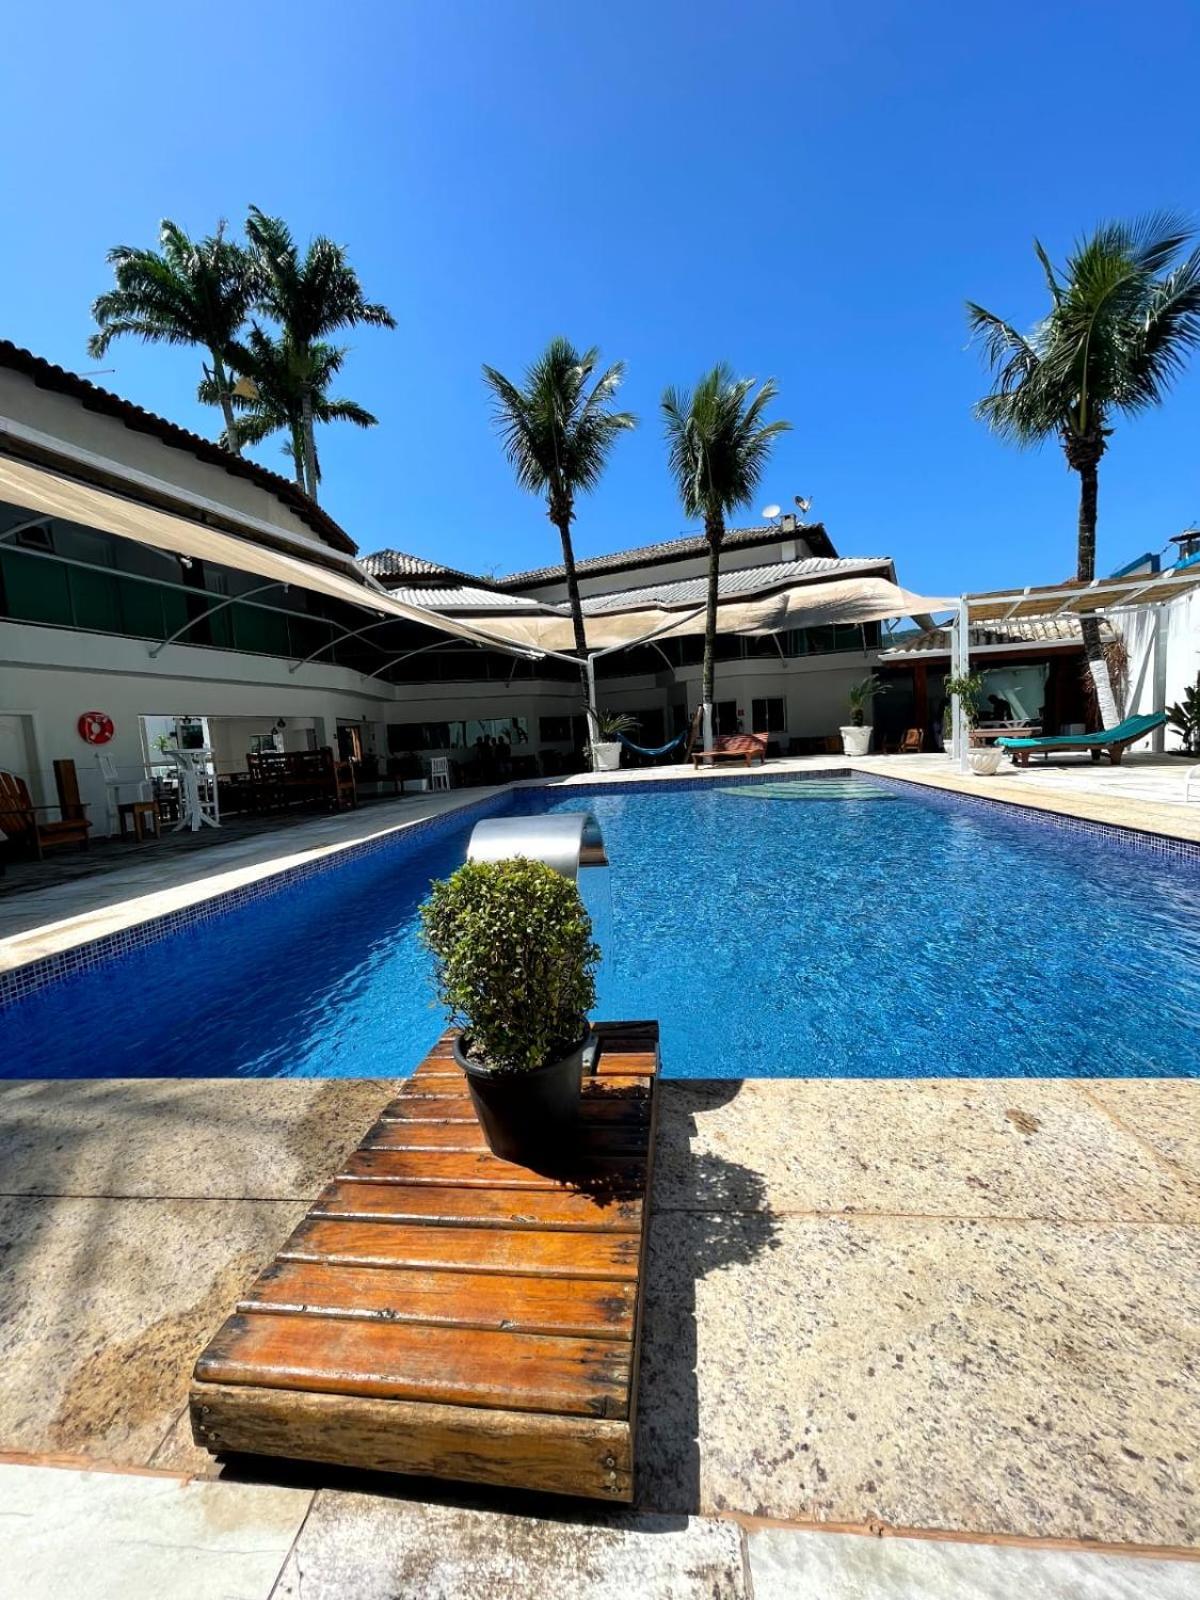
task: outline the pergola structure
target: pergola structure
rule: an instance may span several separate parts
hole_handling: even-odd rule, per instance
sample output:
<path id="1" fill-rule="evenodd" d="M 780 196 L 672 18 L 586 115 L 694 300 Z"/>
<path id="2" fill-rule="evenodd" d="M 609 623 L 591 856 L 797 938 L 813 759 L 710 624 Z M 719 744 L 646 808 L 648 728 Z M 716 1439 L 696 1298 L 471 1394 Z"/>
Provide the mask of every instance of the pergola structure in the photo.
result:
<path id="1" fill-rule="evenodd" d="M 1167 604 L 1200 586 L 1200 562 L 1165 571 L 1043 586 L 1028 586 L 1019 590 L 985 592 L 960 598 L 950 630 L 950 676 L 963 677 L 969 672 L 971 627 L 1025 619 L 1049 620 L 1068 617 L 1106 617 L 1129 608 Z M 958 696 L 953 698 L 953 753 L 962 772 L 968 769 L 969 733 Z"/>

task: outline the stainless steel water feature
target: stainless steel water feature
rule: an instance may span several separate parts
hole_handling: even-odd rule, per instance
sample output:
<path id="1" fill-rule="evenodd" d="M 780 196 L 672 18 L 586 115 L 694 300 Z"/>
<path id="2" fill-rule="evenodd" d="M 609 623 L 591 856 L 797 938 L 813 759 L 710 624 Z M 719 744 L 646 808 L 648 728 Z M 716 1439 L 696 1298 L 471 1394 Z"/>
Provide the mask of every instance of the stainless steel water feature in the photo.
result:
<path id="1" fill-rule="evenodd" d="M 589 812 L 486 819 L 476 824 L 468 843 L 467 860 L 471 862 L 491 862 L 518 857 L 541 861 L 562 875 L 577 881 L 580 868 L 608 866 L 602 835 L 596 818 Z"/>
<path id="2" fill-rule="evenodd" d="M 608 870 L 586 873 L 587 883 L 579 881 L 581 869 L 609 868 L 608 860 L 599 824 L 592 814 L 583 812 L 487 819 L 475 824 L 467 848 L 468 862 L 492 862 L 518 857 L 540 861 L 576 882 L 592 923 L 594 936 L 602 951 L 611 950 L 613 938 L 611 875 Z M 585 1048 L 583 1071 L 594 1073 L 599 1044 L 594 1034 Z"/>

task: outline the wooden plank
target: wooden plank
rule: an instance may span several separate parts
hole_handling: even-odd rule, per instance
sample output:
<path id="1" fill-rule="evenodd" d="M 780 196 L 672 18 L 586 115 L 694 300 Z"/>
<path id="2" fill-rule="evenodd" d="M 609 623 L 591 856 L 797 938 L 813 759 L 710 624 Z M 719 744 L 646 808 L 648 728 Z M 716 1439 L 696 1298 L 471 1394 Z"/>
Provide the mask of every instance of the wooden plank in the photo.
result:
<path id="1" fill-rule="evenodd" d="M 447 1477 L 467 1482 L 585 1496 L 627 1504 L 633 1497 L 632 1440 L 627 1422 L 575 1418 L 239 1386 L 194 1383 L 190 1394 L 194 1442 L 215 1453 L 252 1453 L 388 1472 Z"/>
<path id="2" fill-rule="evenodd" d="M 442 1100 L 458 1098 L 464 1105 L 472 1104 L 462 1071 L 451 1064 L 447 1070 L 422 1074 L 405 1081 L 413 1087 L 404 1090 L 405 1103 L 418 1104 L 422 1098 Z M 653 1073 L 650 1069 L 617 1073 L 611 1070 L 583 1080 L 582 1091 L 585 1100 L 591 1095 L 608 1095 L 625 1093 L 639 1098 L 649 1096 Z"/>
<path id="3" fill-rule="evenodd" d="M 359 1222 L 308 1217 L 297 1228 L 279 1254 L 278 1260 L 320 1261 L 365 1266 L 436 1268 L 444 1270 L 633 1282 L 638 1278 L 640 1242 L 636 1233 L 600 1233 L 561 1230 L 526 1231 L 515 1228 L 442 1227 L 377 1220 Z"/>
<path id="4" fill-rule="evenodd" d="M 382 1120 L 364 1137 L 360 1151 L 458 1152 L 487 1153 L 489 1148 L 477 1122 L 445 1122 L 403 1121 L 391 1118 Z M 641 1111 L 645 1103 L 616 1101 L 597 1105 L 596 1109 L 621 1113 L 617 1117 L 593 1118 L 590 1114 L 582 1115 L 572 1153 L 585 1161 L 645 1158 L 647 1124 Z"/>
<path id="5" fill-rule="evenodd" d="M 417 1221 L 444 1226 L 470 1225 L 481 1227 L 568 1229 L 637 1233 L 641 1228 L 642 1200 L 606 1201 L 581 1193 L 501 1190 L 335 1181 L 323 1193 L 309 1213 L 314 1217 L 342 1217 L 364 1220 L 376 1217 L 396 1221 Z"/>
<path id="6" fill-rule="evenodd" d="M 568 1183 L 562 1175 L 508 1164 L 487 1150 L 404 1149 L 361 1149 L 348 1158 L 335 1181 L 383 1183 L 476 1189 L 577 1193 L 634 1199 L 644 1191 L 645 1164 L 624 1155 L 574 1153 L 571 1165 L 573 1181 Z"/>
<path id="7" fill-rule="evenodd" d="M 461 1097 L 426 1097 L 415 1095 L 403 1095 L 386 1107 L 376 1127 L 391 1124 L 422 1127 L 431 1126 L 477 1129 L 478 1123 L 472 1107 Z M 649 1097 L 620 1097 L 591 1093 L 585 1088 L 580 1120 L 588 1126 L 617 1123 L 645 1128 L 649 1123 Z"/>
<path id="8" fill-rule="evenodd" d="M 559 1169 L 518 1166 L 495 1157 L 483 1141 L 463 1074 L 452 1061 L 452 1035 L 444 1035 L 226 1322 L 197 1362 L 190 1404 L 196 1440 L 213 1450 L 277 1454 L 628 1501 L 632 1496 L 633 1422 L 655 1108 L 658 1032 L 654 1023 L 600 1025 L 599 1072 L 585 1080 L 578 1134 Z"/>
<path id="9" fill-rule="evenodd" d="M 628 1415 L 631 1347 L 626 1341 L 474 1330 L 467 1337 L 462 1329 L 256 1312 L 231 1316 L 202 1354 L 195 1368 L 196 1381 L 303 1389 L 318 1392 L 573 1415 L 618 1418 Z"/>
<path id="10" fill-rule="evenodd" d="M 276 1260 L 260 1277 L 238 1305 L 237 1310 L 354 1317 L 363 1320 L 420 1323 L 521 1332 L 632 1340 L 636 1289 L 633 1283 L 398 1268 L 353 1266 Z"/>

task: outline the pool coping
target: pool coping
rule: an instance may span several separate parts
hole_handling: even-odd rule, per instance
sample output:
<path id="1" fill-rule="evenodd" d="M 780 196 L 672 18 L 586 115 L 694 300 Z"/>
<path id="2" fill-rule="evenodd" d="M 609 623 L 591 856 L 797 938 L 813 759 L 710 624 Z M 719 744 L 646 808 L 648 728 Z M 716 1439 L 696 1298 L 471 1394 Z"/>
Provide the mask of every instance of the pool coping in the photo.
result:
<path id="1" fill-rule="evenodd" d="M 651 785 L 667 783 L 674 789 L 701 788 L 714 782 L 747 785 L 829 778 L 860 777 L 944 797 L 951 806 L 1022 813 L 1027 820 L 1145 851 L 1162 858 L 1200 862 L 1200 842 L 1159 826 L 1157 817 L 1143 826 L 1093 816 L 1096 797 L 1040 794 L 1011 795 L 979 792 L 958 774 L 884 771 L 870 758 L 862 763 L 830 756 L 828 765 L 760 767 L 753 771 L 713 769 L 680 773 L 675 767 L 608 774 L 584 773 L 561 779 L 521 779 L 484 790 L 454 791 L 463 796 L 421 816 L 407 817 L 356 838 L 326 843 L 92 910 L 0 940 L 0 1011 L 69 974 L 102 964 L 113 957 L 167 937 L 187 926 L 216 918 L 310 876 L 392 845 L 398 838 L 457 826 L 474 810 L 482 818 L 502 806 L 511 794 L 529 790 L 576 792 L 585 796 L 615 792 L 636 793 Z"/>

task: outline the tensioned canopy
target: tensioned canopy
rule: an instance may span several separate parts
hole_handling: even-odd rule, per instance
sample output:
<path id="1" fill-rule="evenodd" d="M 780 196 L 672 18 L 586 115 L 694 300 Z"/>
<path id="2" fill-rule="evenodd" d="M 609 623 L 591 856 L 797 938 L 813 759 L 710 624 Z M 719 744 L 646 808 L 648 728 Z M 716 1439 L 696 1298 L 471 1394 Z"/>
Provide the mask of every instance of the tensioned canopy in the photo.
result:
<path id="1" fill-rule="evenodd" d="M 767 634 L 830 623 L 860 623 L 904 616 L 919 616 L 956 607 L 958 600 L 916 595 L 877 575 L 796 584 L 765 594 L 741 594 L 718 603 L 717 627 L 721 634 Z M 589 650 L 601 653 L 653 639 L 658 641 L 702 634 L 705 628 L 705 609 L 691 601 L 684 605 L 642 604 L 621 610 L 594 611 L 584 616 Z M 573 625 L 564 607 L 543 607 L 534 613 L 498 614 L 494 611 L 468 617 L 472 624 L 495 638 L 542 652 L 565 654 L 573 650 Z M 458 611 L 457 620 L 468 620 Z"/>
<path id="2" fill-rule="evenodd" d="M 1136 605 L 1146 605 L 1174 599 L 1200 585 L 1200 566 L 1184 566 L 1157 573 L 1142 573 L 1085 581 L 1073 580 L 1055 585 L 1031 586 L 1020 590 L 979 593 L 964 597 L 972 624 L 999 619 L 1084 615 Z"/>
<path id="3" fill-rule="evenodd" d="M 77 523 L 177 555 L 200 559 L 323 595 L 389 616 L 410 621 L 487 646 L 497 642 L 467 619 L 453 618 L 396 600 L 387 593 L 301 556 L 260 544 L 9 457 L 0 457 L 0 499 L 42 515 Z"/>

